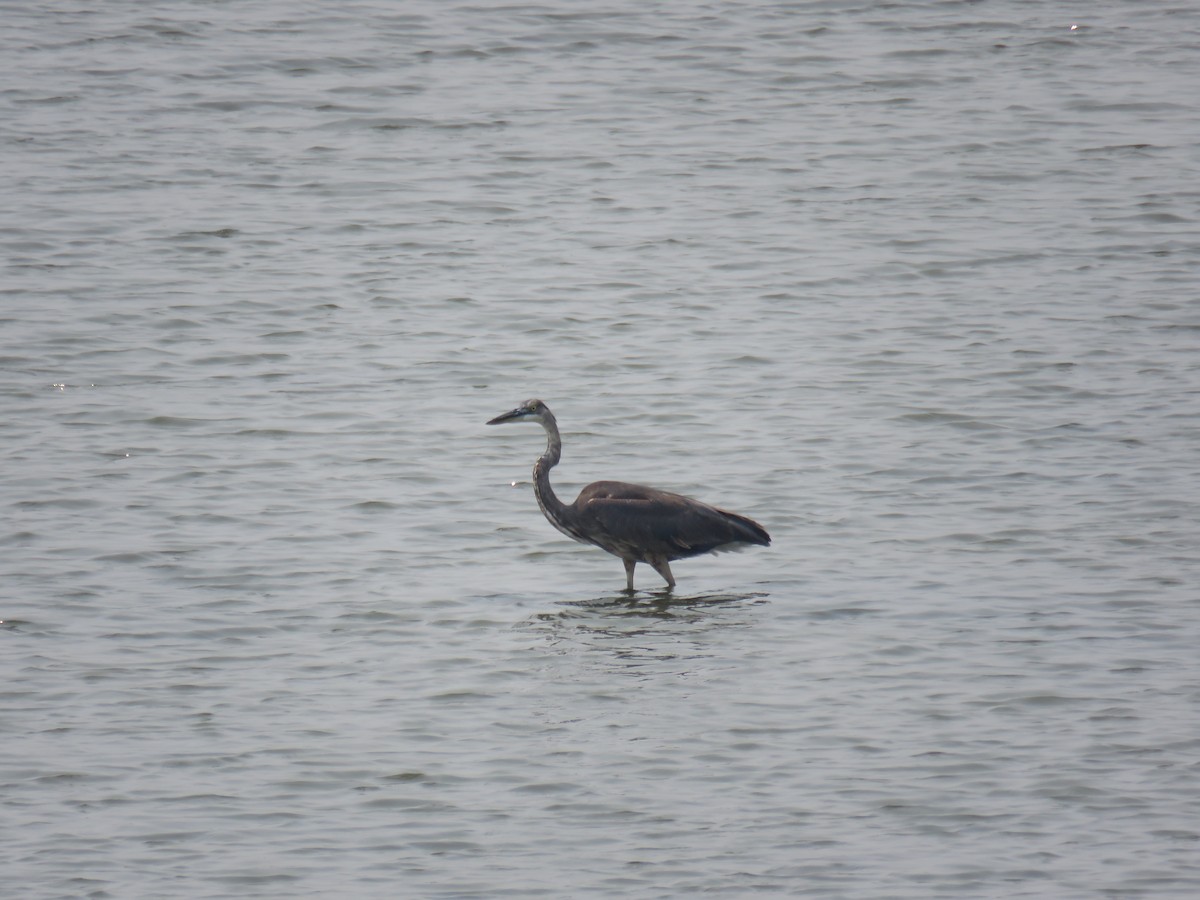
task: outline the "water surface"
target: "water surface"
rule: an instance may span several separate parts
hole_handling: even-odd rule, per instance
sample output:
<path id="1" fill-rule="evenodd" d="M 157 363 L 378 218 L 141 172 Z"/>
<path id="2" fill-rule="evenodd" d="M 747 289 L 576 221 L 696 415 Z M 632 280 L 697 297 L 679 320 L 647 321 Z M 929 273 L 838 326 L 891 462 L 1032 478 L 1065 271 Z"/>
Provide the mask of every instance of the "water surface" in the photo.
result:
<path id="1" fill-rule="evenodd" d="M 1032 2 L 527 5 L 166 2 L 12 8 L 0 39 L 4 280 L 0 302 L 0 671 L 0 868 L 20 897 L 363 897 L 807 896 L 856 898 L 1193 897 L 1200 888 L 1198 505 L 1200 410 L 1198 263 L 1200 15 L 1182 4 L 1102 2 L 1072 11 Z M 529 396 L 547 400 L 564 430 L 564 461 L 553 477 L 564 498 L 595 478 L 622 478 L 689 493 L 761 520 L 773 547 L 677 563 L 673 596 L 642 566 L 632 599 L 617 559 L 565 540 L 538 513 L 528 482 L 541 431 L 482 424 Z"/>

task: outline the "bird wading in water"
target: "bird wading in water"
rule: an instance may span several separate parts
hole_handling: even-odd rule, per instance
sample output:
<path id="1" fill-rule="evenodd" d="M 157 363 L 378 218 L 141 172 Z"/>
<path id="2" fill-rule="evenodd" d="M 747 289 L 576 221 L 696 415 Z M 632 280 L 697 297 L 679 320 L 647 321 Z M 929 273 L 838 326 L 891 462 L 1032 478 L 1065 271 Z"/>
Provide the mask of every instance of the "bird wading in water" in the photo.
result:
<path id="1" fill-rule="evenodd" d="M 768 546 L 771 540 L 766 530 L 753 520 L 672 492 L 615 481 L 597 481 L 584 488 L 572 505 L 559 501 L 550 484 L 549 472 L 561 459 L 561 439 L 554 415 L 541 400 L 533 399 L 489 421 L 488 425 L 516 422 L 537 422 L 547 434 L 547 449 L 533 466 L 534 492 L 541 511 L 555 528 L 577 541 L 595 545 L 623 560 L 629 592 L 634 590 L 634 568 L 638 562 L 648 563 L 666 582 L 668 590 L 676 585 L 669 564 L 673 560 L 754 545 Z"/>

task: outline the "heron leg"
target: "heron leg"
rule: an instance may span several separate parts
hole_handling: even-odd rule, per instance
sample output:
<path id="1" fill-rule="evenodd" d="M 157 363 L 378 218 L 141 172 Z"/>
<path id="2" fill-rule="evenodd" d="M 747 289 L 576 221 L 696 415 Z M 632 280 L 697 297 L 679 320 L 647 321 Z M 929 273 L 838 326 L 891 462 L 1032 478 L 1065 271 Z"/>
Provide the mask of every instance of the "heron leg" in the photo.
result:
<path id="1" fill-rule="evenodd" d="M 636 564 L 636 560 L 623 559 L 624 566 L 627 578 L 627 591 L 634 591 L 634 569 Z"/>
<path id="2" fill-rule="evenodd" d="M 650 560 L 649 562 L 658 574 L 663 577 L 667 584 L 669 590 L 675 586 L 675 581 L 669 567 L 669 562 L 665 559 L 660 560 Z"/>

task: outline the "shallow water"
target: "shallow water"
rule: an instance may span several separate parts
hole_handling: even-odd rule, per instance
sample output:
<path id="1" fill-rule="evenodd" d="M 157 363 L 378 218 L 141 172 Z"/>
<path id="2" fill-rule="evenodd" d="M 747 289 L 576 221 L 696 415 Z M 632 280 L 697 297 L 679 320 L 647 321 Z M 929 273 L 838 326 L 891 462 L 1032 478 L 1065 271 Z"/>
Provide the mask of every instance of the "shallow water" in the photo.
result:
<path id="1" fill-rule="evenodd" d="M 1190 98 L 1200 75 L 1200 14 L 1183 5 L 1096 3 L 1073 19 L 1043 3 L 543 6 L 113 3 L 98 9 L 33 3 L 5 15 L 0 108 L 5 162 L 0 237 L 8 263 L 0 308 L 0 667 L 0 870 L 20 897 L 496 896 L 1193 897 L 1200 888 L 1198 496 L 1200 119 Z M 614 477 L 689 493 L 762 521 L 774 546 L 677 563 L 674 595 L 643 565 L 630 598 L 619 560 L 562 538 L 538 513 L 528 478 L 544 440 L 536 427 L 484 428 L 485 420 L 534 395 L 553 406 L 565 435 L 559 494 Z"/>

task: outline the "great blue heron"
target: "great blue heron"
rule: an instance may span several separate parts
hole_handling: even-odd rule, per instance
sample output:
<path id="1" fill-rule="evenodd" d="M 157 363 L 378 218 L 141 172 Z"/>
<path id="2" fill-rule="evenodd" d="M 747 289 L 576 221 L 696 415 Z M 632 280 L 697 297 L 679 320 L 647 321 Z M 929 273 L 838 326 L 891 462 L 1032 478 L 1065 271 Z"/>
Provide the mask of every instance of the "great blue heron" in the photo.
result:
<path id="1" fill-rule="evenodd" d="M 623 560 L 628 590 L 632 592 L 636 562 L 651 564 L 671 589 L 675 584 L 668 562 L 710 552 L 738 548 L 747 545 L 770 545 L 770 535 L 753 520 L 674 493 L 622 482 L 598 481 L 586 486 L 572 505 L 561 503 L 550 485 L 549 472 L 561 459 L 561 440 L 555 417 L 541 400 L 533 399 L 489 421 L 488 425 L 525 421 L 538 422 L 547 432 L 547 449 L 533 467 L 534 493 L 542 512 L 555 528 L 577 541 L 595 545 Z"/>

